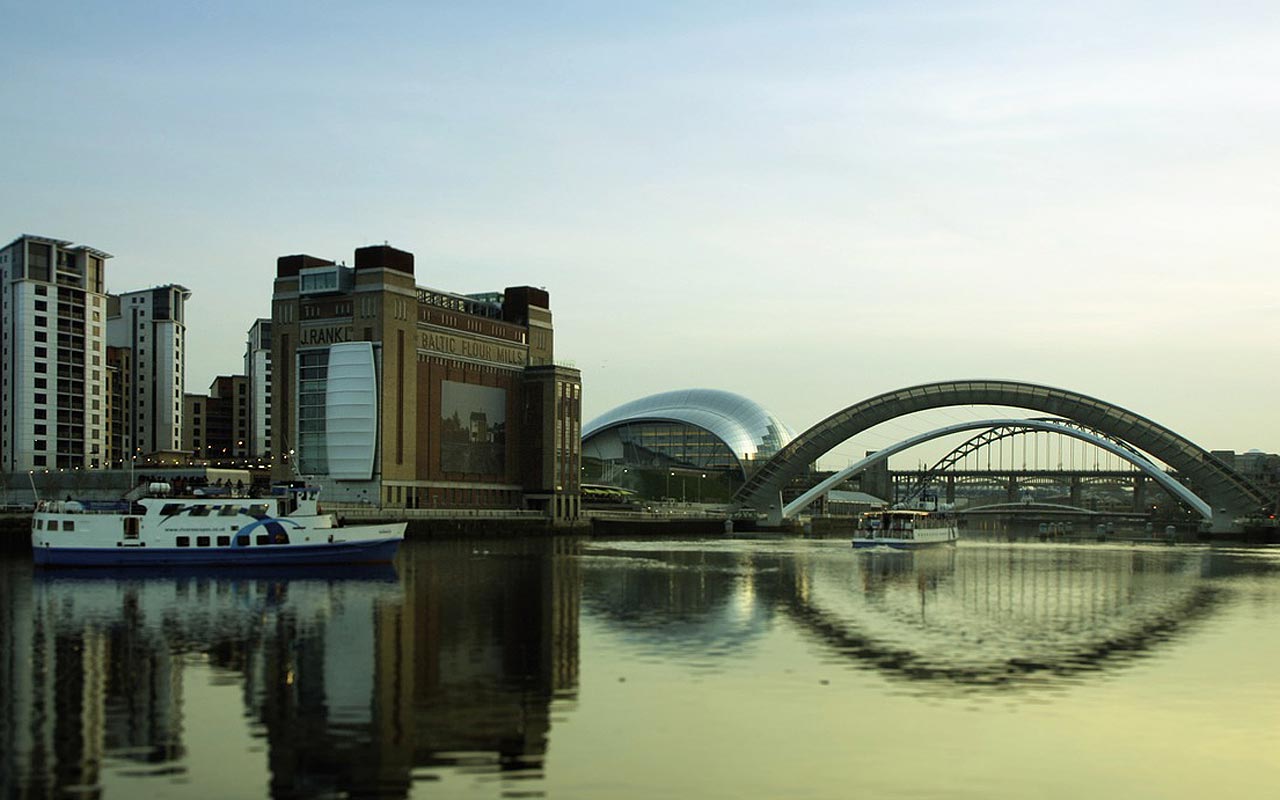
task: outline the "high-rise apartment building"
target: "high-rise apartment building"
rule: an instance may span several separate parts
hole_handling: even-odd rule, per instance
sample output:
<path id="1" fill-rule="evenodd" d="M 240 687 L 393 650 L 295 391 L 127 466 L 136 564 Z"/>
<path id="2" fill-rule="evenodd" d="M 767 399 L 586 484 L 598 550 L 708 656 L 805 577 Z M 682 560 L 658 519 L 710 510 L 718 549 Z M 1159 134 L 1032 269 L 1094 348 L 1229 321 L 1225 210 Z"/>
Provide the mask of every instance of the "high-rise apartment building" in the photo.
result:
<path id="1" fill-rule="evenodd" d="M 258 458 L 266 458 L 273 454 L 271 416 L 272 365 L 271 357 L 272 343 L 272 323 L 270 319 L 258 319 L 249 330 L 244 359 L 244 373 L 248 380 L 249 408 L 249 455 Z"/>
<path id="2" fill-rule="evenodd" d="M 249 455 L 249 381 L 245 375 L 217 376 L 210 386 L 209 395 L 184 394 L 183 449 L 194 458 L 222 461 L 241 461 Z"/>
<path id="3" fill-rule="evenodd" d="M 24 234 L 0 250 L 0 437 L 0 468 L 10 471 L 56 468 L 72 469 L 107 466 L 106 347 L 105 322 L 107 302 L 104 286 L 105 261 L 112 256 L 99 250 L 58 239 Z"/>
<path id="4" fill-rule="evenodd" d="M 149 289 L 109 296 L 107 303 L 107 343 L 110 347 L 130 350 L 125 373 L 119 376 L 121 385 L 129 388 L 122 396 L 120 441 L 126 458 L 179 458 L 182 453 L 182 421 L 185 355 L 185 303 L 191 292 L 183 286 L 170 284 Z"/>
<path id="5" fill-rule="evenodd" d="M 414 508 L 504 508 L 541 510 L 557 520 L 579 516 L 581 379 L 577 369 L 553 363 L 553 326 L 547 291 L 525 285 L 483 295 L 462 295 L 416 286 L 413 254 L 384 245 L 356 249 L 353 267 L 305 255 L 279 257 L 273 297 L 273 423 L 277 477 L 303 475 L 323 483 L 329 496 L 339 501 L 359 498 L 386 505 Z"/>

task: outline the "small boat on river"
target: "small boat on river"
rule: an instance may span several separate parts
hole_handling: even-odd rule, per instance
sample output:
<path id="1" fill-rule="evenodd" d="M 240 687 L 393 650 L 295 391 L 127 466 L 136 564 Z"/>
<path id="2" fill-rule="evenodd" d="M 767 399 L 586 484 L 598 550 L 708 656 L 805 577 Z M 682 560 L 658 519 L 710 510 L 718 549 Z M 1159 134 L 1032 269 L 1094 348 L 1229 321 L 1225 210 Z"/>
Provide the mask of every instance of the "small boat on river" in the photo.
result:
<path id="1" fill-rule="evenodd" d="M 140 566 L 243 565 L 250 566 L 390 563 L 404 537 L 406 522 L 348 526 L 340 523 L 334 514 L 319 510 L 319 489 L 300 485 L 278 486 L 268 498 L 200 496 L 170 497 L 168 484 L 151 484 L 150 496 L 118 501 L 41 501 L 33 514 L 31 534 L 34 562 L 42 566 Z"/>
<path id="2" fill-rule="evenodd" d="M 956 543 L 958 534 L 955 517 L 918 510 L 902 509 L 888 509 L 880 511 L 868 512 L 862 516 L 852 544 L 854 548 L 887 547 L 897 549 L 911 549 Z"/>

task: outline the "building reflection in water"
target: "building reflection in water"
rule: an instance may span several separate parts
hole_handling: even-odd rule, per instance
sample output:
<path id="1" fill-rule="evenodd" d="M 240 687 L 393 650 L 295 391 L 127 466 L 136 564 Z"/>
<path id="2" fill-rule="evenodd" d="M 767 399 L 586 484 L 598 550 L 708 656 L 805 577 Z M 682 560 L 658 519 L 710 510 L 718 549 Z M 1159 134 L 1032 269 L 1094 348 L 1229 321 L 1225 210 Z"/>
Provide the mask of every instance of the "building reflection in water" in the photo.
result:
<path id="1" fill-rule="evenodd" d="M 538 776 L 546 753 L 552 700 L 573 698 L 578 678 L 578 581 L 574 542 L 550 539 L 526 542 L 485 543 L 482 554 L 471 544 L 406 544 L 395 568 L 178 572 L 138 577 L 62 571 L 32 574 L 29 562 L 0 561 L 0 793 L 6 796 L 103 795 L 115 775 L 181 776 L 188 756 L 183 741 L 183 719 L 198 716 L 183 704 L 184 669 L 204 663 L 240 683 L 246 712 L 264 738 L 269 773 L 256 778 L 274 797 L 408 795 L 413 781 L 460 764 L 521 776 Z"/>
<path id="2" fill-rule="evenodd" d="M 223 754 L 262 748 L 248 775 L 236 776 L 247 795 L 407 797 L 420 781 L 424 791 L 448 790 L 453 779 L 495 778 L 511 794 L 528 794 L 542 784 L 555 711 L 575 710 L 579 673 L 579 617 L 588 621 L 596 673 L 645 659 L 693 676 L 756 668 L 798 641 L 825 662 L 872 673 L 914 693 L 1028 692 L 1091 680 L 1163 651 L 1206 621 L 1223 604 L 1224 577 L 1277 567 L 1208 550 L 974 545 L 921 553 L 854 553 L 846 543 L 805 541 L 613 542 L 542 539 L 525 542 L 407 542 L 394 568 L 358 571 L 210 572 L 120 577 L 91 572 L 33 572 L 29 559 L 0 558 L 0 793 L 7 796 L 127 794 L 141 780 L 172 788 L 210 770 L 209 705 L 235 691 L 242 711 L 212 735 L 237 739 Z"/>

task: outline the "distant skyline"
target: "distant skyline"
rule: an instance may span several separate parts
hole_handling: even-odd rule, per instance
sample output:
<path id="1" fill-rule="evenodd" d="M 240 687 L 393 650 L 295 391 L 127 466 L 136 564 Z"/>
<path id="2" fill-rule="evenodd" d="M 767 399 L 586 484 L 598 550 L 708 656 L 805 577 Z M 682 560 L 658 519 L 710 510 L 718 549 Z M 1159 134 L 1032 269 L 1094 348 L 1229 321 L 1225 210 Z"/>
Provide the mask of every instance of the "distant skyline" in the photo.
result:
<path id="1" fill-rule="evenodd" d="M 204 393 L 215 375 L 242 372 L 245 335 L 256 318 L 268 316 L 276 256 L 300 252 L 350 262 L 355 247 L 384 242 L 415 253 L 418 284 L 466 294 L 531 283 L 550 291 L 558 356 L 583 370 L 585 420 L 643 394 L 702 385 L 750 396 L 799 432 L 847 404 L 905 385 L 956 378 L 1011 378 L 1071 388 L 1128 407 L 1210 448 L 1280 450 L 1274 398 L 1280 395 L 1280 189 L 1280 89 L 1280 6 L 1270 2 L 860 2 L 513 3 L 22 3 L 0 0 L 7 37 L 0 55 L 0 215 L 5 243 L 23 232 L 63 238 L 109 251 L 107 289 L 116 293 L 172 282 L 189 287 L 187 392 Z"/>

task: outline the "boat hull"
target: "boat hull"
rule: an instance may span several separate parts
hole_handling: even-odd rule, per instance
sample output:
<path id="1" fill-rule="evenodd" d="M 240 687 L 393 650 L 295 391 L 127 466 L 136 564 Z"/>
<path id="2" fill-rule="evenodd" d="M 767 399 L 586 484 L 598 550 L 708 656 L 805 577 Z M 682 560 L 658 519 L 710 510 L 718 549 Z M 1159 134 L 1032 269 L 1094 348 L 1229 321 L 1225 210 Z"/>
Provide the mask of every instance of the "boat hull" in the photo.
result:
<path id="1" fill-rule="evenodd" d="M 392 561 L 402 540 L 402 536 L 382 539 L 310 544 L 269 545 L 258 547 L 183 548 L 138 546 L 102 547 L 33 547 L 33 560 L 36 565 L 48 567 L 71 566 L 239 566 L 326 565 L 384 563 Z"/>

